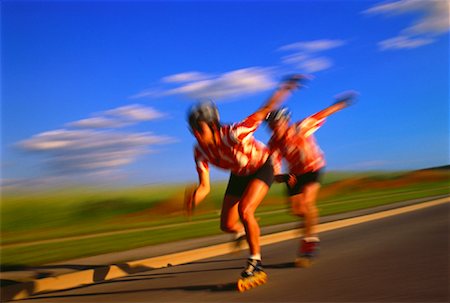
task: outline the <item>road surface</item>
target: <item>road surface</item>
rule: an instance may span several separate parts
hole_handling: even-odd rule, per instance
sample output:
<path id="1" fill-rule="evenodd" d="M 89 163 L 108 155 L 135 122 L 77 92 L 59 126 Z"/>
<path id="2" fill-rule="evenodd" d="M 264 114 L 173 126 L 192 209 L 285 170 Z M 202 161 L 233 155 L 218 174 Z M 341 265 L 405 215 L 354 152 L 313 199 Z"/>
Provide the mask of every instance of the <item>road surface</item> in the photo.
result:
<path id="1" fill-rule="evenodd" d="M 225 255 L 188 264 L 152 270 L 123 278 L 70 290 L 35 296 L 22 302 L 204 302 L 449 302 L 449 203 L 323 233 L 320 260 L 312 267 L 307 269 L 295 268 L 293 262 L 298 244 L 298 240 L 290 240 L 263 247 L 263 263 L 269 276 L 269 283 L 244 293 L 238 293 L 235 288 L 235 283 L 245 263 L 246 252 Z"/>

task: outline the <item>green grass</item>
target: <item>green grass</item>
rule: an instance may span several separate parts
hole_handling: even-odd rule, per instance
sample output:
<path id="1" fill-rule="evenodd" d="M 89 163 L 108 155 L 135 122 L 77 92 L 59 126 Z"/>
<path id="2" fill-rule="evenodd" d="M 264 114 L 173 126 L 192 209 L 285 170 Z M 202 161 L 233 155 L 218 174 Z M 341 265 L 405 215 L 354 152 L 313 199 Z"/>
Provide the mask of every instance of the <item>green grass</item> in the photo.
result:
<path id="1" fill-rule="evenodd" d="M 146 246 L 173 241 L 222 233 L 219 229 L 219 212 L 226 183 L 213 184 L 213 190 L 207 200 L 203 202 L 190 223 L 181 213 L 183 189 L 181 185 L 168 186 L 163 188 L 145 188 L 98 192 L 77 191 L 32 195 L 18 195 L 3 197 L 1 207 L 2 212 L 1 229 L 2 234 L 1 265 L 37 265 Z M 449 193 L 448 179 L 439 181 L 422 182 L 391 189 L 377 189 L 353 188 L 319 200 L 318 207 L 322 216 L 377 206 L 410 199 L 439 195 Z M 266 199 L 258 209 L 257 214 L 262 226 L 296 221 L 287 210 L 284 186 L 274 185 Z M 324 176 L 324 191 L 328 184 L 350 177 L 366 178 L 373 181 L 386 181 L 402 178 L 402 173 L 374 174 L 359 174 L 329 173 Z M 70 237 L 89 235 L 93 238 L 66 239 Z M 104 235 L 100 233 L 116 231 L 121 233 Z M 57 242 L 45 243 L 35 243 L 44 240 L 51 240 Z"/>
<path id="2" fill-rule="evenodd" d="M 183 227 L 162 228 L 152 232 L 132 232 L 125 234 L 110 236 L 102 236 L 94 238 L 68 241 L 62 241 L 58 243 L 40 244 L 17 248 L 4 248 L 2 251 L 2 264 L 15 265 L 36 265 L 70 259 L 90 256 L 100 254 L 152 245 L 183 239 L 187 239 L 210 235 L 217 234 L 217 222 L 212 222 L 200 222 Z"/>
<path id="3" fill-rule="evenodd" d="M 45 239 L 49 238 L 114 230 L 119 230 L 123 228 L 120 222 L 109 222 L 112 218 L 145 210 L 164 202 L 178 192 L 182 193 L 180 186 L 167 186 L 160 188 L 136 189 L 112 191 L 89 192 L 71 191 L 59 193 L 51 193 L 31 195 L 25 195 L 3 196 L 1 203 L 1 218 L 2 244 L 10 242 L 14 238 L 13 242 L 18 240 L 23 241 Z M 29 235 L 24 238 L 22 234 Z M 28 232 L 32 230 L 32 235 Z"/>

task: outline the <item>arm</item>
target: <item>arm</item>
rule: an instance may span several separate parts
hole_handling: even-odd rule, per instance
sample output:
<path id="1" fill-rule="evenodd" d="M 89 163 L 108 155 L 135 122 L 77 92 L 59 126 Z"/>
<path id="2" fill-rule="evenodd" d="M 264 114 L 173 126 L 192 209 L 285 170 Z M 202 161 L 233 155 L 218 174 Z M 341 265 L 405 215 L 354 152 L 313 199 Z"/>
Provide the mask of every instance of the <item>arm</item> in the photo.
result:
<path id="1" fill-rule="evenodd" d="M 274 175 L 278 175 L 282 173 L 282 156 L 279 150 L 274 150 L 271 156 L 274 174 Z"/>
<path id="2" fill-rule="evenodd" d="M 194 207 L 198 205 L 201 201 L 203 201 L 205 197 L 209 194 L 210 190 L 210 178 L 209 171 L 207 171 L 203 170 L 198 173 L 199 179 L 199 184 L 195 190 L 194 191 L 192 198 Z"/>
<path id="3" fill-rule="evenodd" d="M 233 124 L 230 129 L 231 138 L 236 142 L 240 142 L 244 141 L 253 135 L 253 134 L 265 119 L 269 113 L 277 107 L 290 95 L 292 90 L 293 90 L 299 86 L 298 82 L 302 79 L 303 76 L 293 76 L 286 81 L 281 84 L 278 90 L 273 93 L 273 94 L 263 106 L 255 112 L 242 121 L 238 123 Z"/>
<path id="4" fill-rule="evenodd" d="M 358 93 L 351 91 L 348 92 L 345 92 L 336 97 L 337 101 L 335 103 L 321 111 L 312 116 L 318 120 L 320 120 L 329 116 L 353 104 L 355 99 Z"/>
<path id="5" fill-rule="evenodd" d="M 184 202 L 185 209 L 188 216 L 191 216 L 193 211 L 198 204 L 209 194 L 210 190 L 210 186 L 209 165 L 207 160 L 201 150 L 197 145 L 194 149 L 194 157 L 199 180 L 199 185 L 188 186 L 185 191 Z"/>
<path id="6" fill-rule="evenodd" d="M 348 106 L 345 103 L 345 101 L 341 101 L 336 103 L 335 103 L 332 105 L 313 115 L 312 117 L 317 118 L 315 119 L 319 120 L 323 119 L 333 114 L 337 112 Z"/>
<path id="7" fill-rule="evenodd" d="M 296 175 L 287 174 L 283 174 L 282 171 L 282 157 L 283 159 L 281 152 L 278 148 L 274 148 L 271 141 L 270 140 L 268 145 L 271 150 L 271 158 L 273 167 L 274 175 L 274 181 L 277 183 L 287 183 L 292 187 L 289 182 L 294 182 L 295 185 L 296 180 L 295 176 Z M 293 181 L 291 178 L 295 178 Z"/>
<path id="8" fill-rule="evenodd" d="M 205 197 L 209 194 L 210 190 L 210 179 L 208 171 L 199 171 L 199 186 L 189 186 L 185 189 L 184 204 L 186 213 L 190 217 L 195 209 L 196 206 L 203 201 Z"/>
<path id="9" fill-rule="evenodd" d="M 276 149 L 272 151 L 271 158 L 273 167 L 274 175 L 274 181 L 278 183 L 284 182 L 284 177 L 286 176 L 282 174 L 282 157 L 281 152 L 277 149 Z"/>
<path id="10" fill-rule="evenodd" d="M 296 130 L 298 134 L 304 137 L 308 137 L 314 133 L 325 123 L 326 117 L 342 109 L 342 104 L 335 103 L 331 106 L 323 110 L 312 115 L 301 121 L 296 123 Z"/>
<path id="11" fill-rule="evenodd" d="M 299 82 L 305 79 L 305 76 L 299 75 L 294 75 L 289 78 L 281 84 L 279 88 L 275 91 L 262 107 L 256 111 L 253 115 L 254 119 L 260 121 L 264 120 L 268 114 L 279 106 L 286 98 L 290 96 L 292 91 L 300 86 Z"/>

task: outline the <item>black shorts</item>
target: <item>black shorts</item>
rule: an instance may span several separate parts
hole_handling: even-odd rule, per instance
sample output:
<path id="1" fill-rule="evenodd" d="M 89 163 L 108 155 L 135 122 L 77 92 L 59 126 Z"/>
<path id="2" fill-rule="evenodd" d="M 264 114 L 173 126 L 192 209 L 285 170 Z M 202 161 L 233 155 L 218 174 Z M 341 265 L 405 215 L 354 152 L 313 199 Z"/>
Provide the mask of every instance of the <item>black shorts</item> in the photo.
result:
<path id="1" fill-rule="evenodd" d="M 289 196 L 293 196 L 302 193 L 304 189 L 305 185 L 309 184 L 310 183 L 316 183 L 316 182 L 320 183 L 322 175 L 323 175 L 323 169 L 319 169 L 321 170 L 304 173 L 305 174 L 296 175 L 297 181 L 297 183 L 292 188 L 288 185 L 287 181 L 286 183 L 288 194 Z"/>
<path id="2" fill-rule="evenodd" d="M 238 197 L 242 197 L 248 185 L 252 180 L 257 179 L 261 180 L 265 183 L 270 187 L 273 182 L 274 177 L 273 168 L 270 158 L 268 158 L 264 165 L 257 171 L 253 174 L 245 176 L 239 176 L 231 173 L 229 180 L 228 185 L 225 192 L 225 195 L 230 195 Z"/>

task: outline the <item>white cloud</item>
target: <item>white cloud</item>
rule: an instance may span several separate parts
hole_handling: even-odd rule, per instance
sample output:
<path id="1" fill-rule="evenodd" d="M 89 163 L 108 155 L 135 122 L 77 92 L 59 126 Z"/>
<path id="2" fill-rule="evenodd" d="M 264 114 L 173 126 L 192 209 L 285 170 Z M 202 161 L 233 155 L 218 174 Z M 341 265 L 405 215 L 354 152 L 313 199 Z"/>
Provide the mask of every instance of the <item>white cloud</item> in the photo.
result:
<path id="1" fill-rule="evenodd" d="M 307 59 L 300 63 L 299 66 L 307 73 L 312 73 L 328 69 L 329 68 L 333 65 L 332 61 L 328 58 L 324 57 L 317 57 L 313 58 Z"/>
<path id="2" fill-rule="evenodd" d="M 271 77 L 271 75 L 267 70 L 259 68 L 247 68 L 225 73 L 215 78 L 186 84 L 186 85 L 173 90 L 168 91 L 167 94 L 184 94 L 195 99 L 209 98 L 214 100 L 228 98 L 256 93 L 267 90 L 273 87 L 275 84 Z"/>
<path id="3" fill-rule="evenodd" d="M 218 101 L 229 99 L 262 92 L 273 88 L 276 84 L 275 77 L 279 77 L 275 73 L 276 68 L 270 67 L 252 67 L 235 70 L 221 74 L 211 74 L 195 71 L 185 72 L 167 76 L 161 79 L 161 85 L 146 89 L 134 95 L 129 98 L 139 98 L 150 97 L 155 98 L 169 96 L 182 96 L 192 99 L 210 99 Z M 321 55 L 322 52 L 345 45 L 346 41 L 341 40 L 321 39 L 322 40 L 302 41 L 283 46 L 277 50 L 291 53 L 282 58 L 283 63 L 290 65 L 302 72 L 311 73 L 326 69 L 333 65 L 332 60 Z"/>
<path id="4" fill-rule="evenodd" d="M 112 131 L 78 130 L 59 129 L 59 130 L 50 131 L 41 133 L 21 142 L 20 146 L 27 150 L 34 151 L 44 151 L 48 150 L 52 151 L 64 150 L 62 151 L 73 150 L 83 150 L 101 148 L 111 149 L 112 147 L 119 148 L 130 146 L 140 146 L 150 144 L 165 143 L 168 139 L 164 137 L 153 136 L 149 133 L 132 133 Z"/>
<path id="5" fill-rule="evenodd" d="M 429 44 L 435 41 L 434 37 L 448 32 L 450 28 L 449 11 L 450 8 L 448 0 L 402 0 L 376 5 L 362 12 L 370 15 L 379 14 L 389 16 L 393 16 L 411 13 L 418 13 L 418 15 L 410 26 L 405 27 L 397 36 L 384 40 L 379 43 L 380 49 L 384 50 L 391 49 L 409 49 L 418 47 Z"/>
<path id="6" fill-rule="evenodd" d="M 137 104 L 130 105 L 121 107 L 96 114 L 91 118 L 83 119 L 73 122 L 67 124 L 67 126 L 79 128 L 90 128 L 94 129 L 103 128 L 118 128 L 134 124 L 140 122 L 153 120 L 161 118 L 166 115 L 152 108 Z"/>
<path id="7" fill-rule="evenodd" d="M 397 15 L 402 14 L 408 12 L 414 11 L 422 8 L 425 6 L 427 1 L 434 1 L 430 0 L 425 1 L 421 0 L 399 0 L 401 1 L 387 2 L 389 3 L 378 4 L 364 11 L 363 13 L 371 14 L 380 13 L 378 14 Z"/>
<path id="8" fill-rule="evenodd" d="M 123 124 L 118 122 L 117 120 L 104 117 L 93 117 L 91 118 L 83 119 L 73 122 L 66 124 L 69 126 L 81 128 L 114 128 L 119 126 L 123 126 Z"/>
<path id="9" fill-rule="evenodd" d="M 46 164 L 58 173 L 68 174 L 116 169 L 135 161 L 137 157 L 145 153 L 149 152 L 149 147 L 156 144 L 165 144 L 174 142 L 173 138 L 162 136 L 157 136 L 150 133 L 133 133 L 112 131 L 76 130 L 61 129 L 38 134 L 29 139 L 19 142 L 18 146 L 24 150 L 31 152 L 37 152 L 41 154 L 45 157 Z"/>
<path id="10" fill-rule="evenodd" d="M 346 42 L 342 40 L 337 40 L 321 39 L 323 40 L 303 41 L 294 43 L 280 47 L 279 50 L 284 51 L 292 50 L 297 51 L 307 52 L 309 53 L 325 51 L 334 48 L 338 47 L 343 46 Z"/>
<path id="11" fill-rule="evenodd" d="M 291 65 L 305 73 L 313 73 L 328 69 L 333 66 L 333 61 L 329 58 L 321 55 L 322 52 L 345 45 L 347 41 L 341 40 L 320 39 L 322 40 L 302 41 L 282 46 L 278 50 L 287 52 L 294 51 L 294 53 L 282 57 L 282 62 L 285 64 Z"/>
<path id="12" fill-rule="evenodd" d="M 181 73 L 169 76 L 162 78 L 162 82 L 171 83 L 181 83 L 186 82 L 197 81 L 206 79 L 211 78 L 211 76 L 207 74 L 199 72 L 184 72 L 186 73 Z"/>
<path id="13" fill-rule="evenodd" d="M 157 119 L 161 118 L 165 116 L 164 114 L 150 107 L 146 107 L 138 104 L 133 104 L 135 105 L 130 105 L 121 107 L 111 110 L 105 112 L 106 115 L 113 116 L 126 121 L 131 122 L 135 122 L 148 121 Z"/>
<path id="14" fill-rule="evenodd" d="M 285 56 L 282 59 L 283 63 L 288 64 L 295 65 L 300 64 L 305 61 L 310 59 L 311 57 L 312 56 L 303 52 L 298 52 L 293 54 Z"/>
<path id="15" fill-rule="evenodd" d="M 378 43 L 379 47 L 382 50 L 395 49 L 411 49 L 419 47 L 425 45 L 430 44 L 434 42 L 434 39 L 426 38 L 412 38 L 405 36 L 400 36 L 392 38 L 381 41 Z"/>
<path id="16" fill-rule="evenodd" d="M 150 97 L 156 97 L 161 96 L 164 91 L 162 89 L 158 88 L 149 88 L 151 89 L 146 89 L 129 97 L 131 99 L 136 99 Z"/>
<path id="17" fill-rule="evenodd" d="M 257 93 L 263 91 L 273 88 L 275 84 L 271 70 L 267 68 L 252 67 L 233 71 L 214 76 L 209 76 L 206 79 L 206 74 L 198 73 L 185 73 L 169 76 L 164 78 L 163 82 L 183 82 L 183 84 L 173 88 L 162 89 L 155 93 L 156 90 L 151 90 L 143 91 L 131 97 L 133 98 L 147 97 L 151 96 L 156 97 L 176 95 L 180 96 L 184 96 L 191 99 L 208 99 L 219 100 Z M 202 77 L 197 76 L 202 74 Z"/>
<path id="18" fill-rule="evenodd" d="M 121 132 L 114 129 L 125 126 L 164 117 L 164 114 L 150 107 L 135 104 L 116 108 L 99 113 L 90 118 L 80 120 L 66 124 L 75 129 L 58 129 L 40 133 L 18 143 L 17 146 L 23 150 L 44 156 L 44 163 L 50 168 L 54 175 L 63 176 L 88 175 L 105 175 L 109 171 L 118 171 L 124 166 L 133 162 L 141 155 L 149 152 L 153 145 L 173 143 L 175 139 L 165 136 L 159 136 L 149 133 Z"/>

